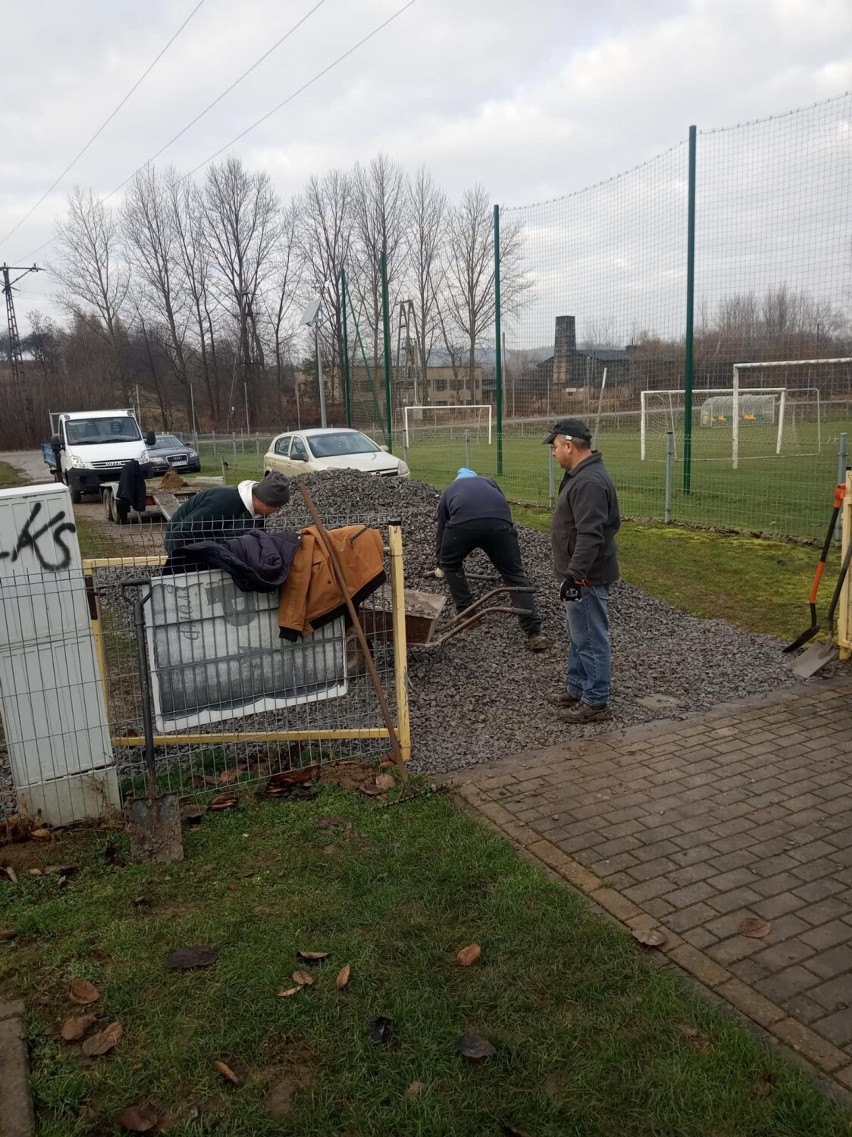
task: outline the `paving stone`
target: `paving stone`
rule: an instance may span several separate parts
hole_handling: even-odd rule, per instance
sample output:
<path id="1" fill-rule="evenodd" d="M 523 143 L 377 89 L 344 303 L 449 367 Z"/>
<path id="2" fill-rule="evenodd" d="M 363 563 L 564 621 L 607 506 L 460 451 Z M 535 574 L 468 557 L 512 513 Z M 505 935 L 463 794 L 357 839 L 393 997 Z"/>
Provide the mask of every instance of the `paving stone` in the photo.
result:
<path id="1" fill-rule="evenodd" d="M 805 966 L 821 978 L 827 979 L 852 969 L 852 947 L 842 944 L 811 957 L 805 961 Z"/>
<path id="2" fill-rule="evenodd" d="M 761 897 L 750 888 L 744 887 L 720 894 L 708 898 L 707 903 L 711 905 L 717 913 L 725 913 L 740 908 L 750 908 L 761 901 Z"/>
<path id="3" fill-rule="evenodd" d="M 852 1008 L 845 1008 L 813 1023 L 813 1029 L 823 1035 L 838 1046 L 849 1046 L 852 1041 Z"/>
<path id="4" fill-rule="evenodd" d="M 737 935 L 708 946 L 707 953 L 721 965 L 728 966 L 757 952 L 761 947 L 760 941 L 745 936 Z"/>
<path id="5" fill-rule="evenodd" d="M 736 978 L 732 978 L 717 987 L 717 993 L 735 1006 L 753 1020 L 763 1026 L 767 1027 L 785 1017 L 786 1012 L 770 1001 L 753 990 L 751 986 Z"/>
<path id="6" fill-rule="evenodd" d="M 848 1009 L 852 1004 L 852 974 L 846 973 L 812 988 L 809 992 L 809 996 L 823 1007 L 827 1011 L 834 1012 Z"/>
<path id="7" fill-rule="evenodd" d="M 803 933 L 801 937 L 803 941 L 809 944 L 817 951 L 822 951 L 848 941 L 852 940 L 852 928 L 841 920 L 835 920 Z"/>
<path id="8" fill-rule="evenodd" d="M 804 991 L 815 987 L 813 973 L 798 965 L 793 965 L 775 973 L 766 979 L 758 982 L 756 986 L 759 991 L 774 1002 L 783 1004 L 785 1000 Z"/>
<path id="9" fill-rule="evenodd" d="M 772 944 L 754 956 L 754 961 L 769 971 L 778 971 L 803 961 L 813 954 L 813 949 L 798 938 L 795 938 Z"/>

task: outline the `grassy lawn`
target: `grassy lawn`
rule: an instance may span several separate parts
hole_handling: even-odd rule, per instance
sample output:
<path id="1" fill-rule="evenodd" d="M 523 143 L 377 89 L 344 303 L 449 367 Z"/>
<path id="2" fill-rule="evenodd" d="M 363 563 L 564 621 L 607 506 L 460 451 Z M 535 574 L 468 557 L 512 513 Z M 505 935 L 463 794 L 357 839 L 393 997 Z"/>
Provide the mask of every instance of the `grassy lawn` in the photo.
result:
<path id="1" fill-rule="evenodd" d="M 696 428 L 689 492 L 683 489 L 683 461 L 676 460 L 673 472 L 672 512 L 675 522 L 737 529 L 751 534 L 812 539 L 822 538 L 830 515 L 838 462 L 838 433 L 852 430 L 851 422 L 839 419 L 824 424 L 818 440 L 815 424 L 806 423 L 790 429 L 782 456 L 775 456 L 775 427 L 743 429 L 739 469 L 732 468 L 730 432 Z M 470 464 L 477 472 L 497 478 L 510 500 L 547 505 L 551 490 L 548 449 L 542 444 L 543 424 L 508 424 L 503 438 L 503 473 L 497 477 L 497 441 L 488 444 L 486 429 L 470 430 L 469 453 L 466 447 L 463 428 L 413 431 L 408 459 L 414 477 L 441 487 L 449 484 L 459 466 Z M 629 423 L 621 429 L 605 428 L 598 442 L 617 485 L 624 516 L 662 522 L 665 502 L 665 471 L 662 435 L 649 437 L 647 460 L 641 461 L 639 432 L 628 415 Z M 200 443 L 204 474 L 222 474 L 222 459 L 227 463 L 226 476 L 230 483 L 261 476 L 267 441 L 218 442 L 215 457 L 210 442 Z M 402 435 L 395 435 L 395 453 L 402 454 Z M 562 472 L 554 468 L 553 485 L 558 487 Z"/>
<path id="2" fill-rule="evenodd" d="M 807 600 L 819 552 L 813 547 L 735 536 L 723 536 L 710 532 L 626 521 L 618 534 L 619 560 L 623 577 L 630 583 L 701 618 L 720 618 L 750 631 L 768 634 L 789 642 L 810 623 Z M 550 532 L 550 511 L 516 505 L 513 511 L 515 520 L 545 532 Z M 824 615 L 839 567 L 839 552 L 830 552 L 827 570 L 820 592 L 818 610 Z"/>
<path id="3" fill-rule="evenodd" d="M 0 462 L 0 488 L 7 488 L 16 486 L 22 484 L 19 473 L 15 468 L 4 462 Z"/>
<path id="4" fill-rule="evenodd" d="M 439 796 L 384 811 L 331 787 L 311 802 L 263 802 L 230 814 L 207 815 L 201 827 L 186 831 L 186 861 L 169 867 L 123 866 L 124 837 L 114 831 L 81 833 L 36 849 L 29 863 L 73 863 L 80 868 L 63 890 L 56 875 L 26 876 L 27 845 L 4 850 L 4 860 L 18 858 L 19 884 L 0 883 L 0 923 L 17 930 L 17 938 L 0 945 L 0 991 L 25 995 L 39 1137 L 112 1135 L 117 1111 L 149 1101 L 174 1135 L 357 1137 L 531 1134 L 536 1137 L 693 1137 L 825 1137 L 850 1133 L 850 1117 L 722 1012 L 702 1002 L 673 976 L 658 970 L 626 933 L 592 912 L 566 888 L 557 886 Z M 59 1041 L 56 1025 L 87 1010 L 97 1014 L 96 1030 L 118 1019 L 125 1033 L 113 1051 L 101 1058 L 83 1058 L 79 1044 Z M 205 944 L 219 952 L 214 967 L 192 971 L 166 970 L 164 957 L 181 946 Z M 466 1032 L 485 1036 L 496 1049 L 490 1060 L 474 1065 L 456 1053 L 457 1039 Z M 102 994 L 85 1009 L 67 999 L 71 978 L 89 979 Z M 483 948 L 479 965 L 459 967 L 454 955 L 472 941 Z M 370 1040 L 370 1023 L 381 1015 L 392 1021 L 387 1046 Z M 297 967 L 314 975 L 315 984 L 283 999 Z M 298 963 L 298 949 L 330 952 L 327 963 Z M 214 1070 L 216 1060 L 228 1064 L 242 1082 L 235 1087 Z M 352 979 L 339 991 L 334 980 L 346 963 Z"/>

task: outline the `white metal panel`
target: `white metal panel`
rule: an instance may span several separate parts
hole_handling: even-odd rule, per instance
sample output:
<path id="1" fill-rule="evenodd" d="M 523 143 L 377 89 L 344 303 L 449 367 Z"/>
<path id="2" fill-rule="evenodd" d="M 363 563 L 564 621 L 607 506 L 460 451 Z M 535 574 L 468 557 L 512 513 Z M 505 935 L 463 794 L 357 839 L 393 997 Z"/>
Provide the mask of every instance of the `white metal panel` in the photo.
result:
<path id="1" fill-rule="evenodd" d="M 50 801 L 67 811 L 45 818 L 54 823 L 70 823 L 118 801 L 114 777 L 108 776 L 113 759 L 102 688 L 93 639 L 80 552 L 69 491 L 62 484 L 49 484 L 0 490 L 0 701 L 15 788 L 54 786 Z M 86 795 L 68 792 L 62 787 L 92 774 L 109 791 L 96 809 Z"/>
<path id="2" fill-rule="evenodd" d="M 277 593 L 240 592 L 229 575 L 216 569 L 155 578 L 151 582 L 151 598 L 145 606 L 147 642 L 152 678 L 154 712 L 158 731 L 185 730 L 211 723 L 347 694 L 345 622 L 340 618 L 316 630 L 313 635 L 295 643 L 279 638 Z"/>
<path id="3" fill-rule="evenodd" d="M 63 485 L 51 484 L 0 490 L 0 651 L 84 632 L 89 628 L 89 615 L 80 554 L 69 491 Z"/>
<path id="4" fill-rule="evenodd" d="M 0 687 L 5 727 L 14 783 L 18 788 L 113 765 L 112 749 L 103 706 L 101 681 L 91 633 L 74 638 L 27 647 L 19 652 L 0 652 Z"/>

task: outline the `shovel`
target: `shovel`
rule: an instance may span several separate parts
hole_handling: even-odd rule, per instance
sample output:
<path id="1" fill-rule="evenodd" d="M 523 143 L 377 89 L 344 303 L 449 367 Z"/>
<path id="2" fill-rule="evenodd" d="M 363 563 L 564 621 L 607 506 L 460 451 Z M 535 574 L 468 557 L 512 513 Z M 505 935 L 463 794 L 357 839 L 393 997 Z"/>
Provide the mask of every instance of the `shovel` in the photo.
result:
<path id="1" fill-rule="evenodd" d="M 792 672 L 801 678 L 808 678 L 837 657 L 837 649 L 834 643 L 834 616 L 852 559 L 852 542 L 851 540 L 843 558 L 840 572 L 827 614 L 829 633 L 828 640 L 824 643 L 814 644 L 805 651 L 792 666 Z"/>
<path id="2" fill-rule="evenodd" d="M 844 484 L 838 484 L 835 489 L 833 510 L 826 538 L 822 550 L 810 592 L 809 601 L 811 625 L 806 629 L 793 641 L 783 649 L 783 653 L 792 653 L 815 637 L 820 628 L 817 615 L 816 604 L 818 592 L 837 521 L 845 496 L 845 488 Z"/>
<path id="3" fill-rule="evenodd" d="M 160 795 L 156 774 L 150 683 L 145 637 L 144 605 L 151 596 L 150 590 L 144 598 L 137 592 L 133 608 L 142 701 L 142 712 L 145 747 L 144 755 L 148 781 L 147 797 L 134 797 L 128 802 L 127 815 L 131 849 L 131 860 L 136 863 L 174 863 L 183 860 L 183 850 L 180 808 L 177 794 Z M 140 586 L 151 584 L 149 580 L 135 580 L 124 584 Z"/>

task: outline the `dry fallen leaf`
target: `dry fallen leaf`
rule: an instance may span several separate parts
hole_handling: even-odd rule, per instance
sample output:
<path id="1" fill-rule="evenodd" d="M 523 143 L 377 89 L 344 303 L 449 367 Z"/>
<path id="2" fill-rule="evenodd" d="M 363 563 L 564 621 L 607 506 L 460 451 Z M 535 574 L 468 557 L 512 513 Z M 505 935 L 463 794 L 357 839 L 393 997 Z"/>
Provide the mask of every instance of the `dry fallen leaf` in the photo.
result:
<path id="1" fill-rule="evenodd" d="M 10 865 L 4 866 L 3 870 L 10 882 L 14 884 L 18 882 L 18 877 L 16 872 L 14 868 Z"/>
<path id="2" fill-rule="evenodd" d="M 9 927 L 0 927 L 0 941 L 8 941 L 14 939 L 18 934 L 16 930 Z"/>
<path id="3" fill-rule="evenodd" d="M 44 875 L 43 869 L 39 868 L 31 868 L 27 870 L 27 874 L 31 876 L 35 876 L 40 877 Z"/>
<path id="4" fill-rule="evenodd" d="M 425 1083 L 421 1081 L 415 1081 L 410 1085 L 406 1091 L 405 1096 L 408 1100 L 416 1100 L 422 1094 L 426 1087 Z"/>
<path id="5" fill-rule="evenodd" d="M 80 1005 L 87 1005 L 98 1000 L 100 996 L 100 992 L 95 986 L 85 979 L 72 979 L 69 984 L 69 998 L 71 1002 Z"/>
<path id="6" fill-rule="evenodd" d="M 224 793 L 216 796 L 211 799 L 208 804 L 208 809 L 214 811 L 219 811 L 235 807 L 237 806 L 239 800 L 236 794 L 232 793 Z"/>
<path id="7" fill-rule="evenodd" d="M 648 947 L 662 947 L 666 942 L 666 937 L 663 931 L 658 928 L 638 928 L 632 931 L 632 935 L 635 940 L 643 946 Z"/>
<path id="8" fill-rule="evenodd" d="M 375 784 L 378 789 L 383 792 L 387 791 L 395 787 L 396 783 L 396 779 L 391 774 L 383 774 L 376 777 Z"/>
<path id="9" fill-rule="evenodd" d="M 104 1030 L 97 1033 L 84 1040 L 81 1047 L 82 1052 L 86 1057 L 100 1056 L 106 1053 L 114 1047 L 123 1035 L 123 1027 L 119 1021 L 115 1021 L 107 1026 Z"/>
<path id="10" fill-rule="evenodd" d="M 241 771 L 235 767 L 230 769 L 227 769 L 220 773 L 218 777 L 219 782 L 223 784 L 229 784 L 239 779 L 241 775 Z"/>
<path id="11" fill-rule="evenodd" d="M 210 966 L 216 962 L 218 955 L 216 951 L 204 945 L 196 945 L 179 949 L 169 955 L 165 961 L 165 967 L 172 969 L 190 969 Z"/>
<path id="12" fill-rule="evenodd" d="M 148 1132 L 156 1127 L 158 1123 L 158 1114 L 151 1105 L 144 1104 L 137 1106 L 127 1107 L 119 1112 L 116 1116 L 115 1121 L 124 1130 L 136 1133 Z"/>
<path id="13" fill-rule="evenodd" d="M 751 938 L 764 938 L 771 932 L 772 926 L 770 922 L 754 917 L 743 919 L 739 927 L 740 933 Z"/>
<path id="14" fill-rule="evenodd" d="M 91 1013 L 80 1016 L 72 1017 L 65 1022 L 62 1027 L 60 1033 L 61 1038 L 67 1042 L 77 1041 L 82 1038 L 91 1025 L 96 1021 L 96 1015 Z"/>
<path id="15" fill-rule="evenodd" d="M 278 997 L 283 998 L 287 998 L 292 996 L 298 993 L 303 990 L 303 986 L 295 986 L 295 987 L 285 990 L 278 992 Z"/>
<path id="16" fill-rule="evenodd" d="M 351 972 L 351 965 L 347 963 L 339 972 L 336 978 L 335 984 L 337 989 L 341 989 L 347 985 L 349 981 Z"/>
<path id="17" fill-rule="evenodd" d="M 462 1056 L 472 1061 L 480 1061 L 487 1060 L 496 1053 L 494 1046 L 485 1038 L 471 1034 L 464 1034 L 458 1039 L 457 1048 Z"/>
<path id="18" fill-rule="evenodd" d="M 217 1060 L 213 1062 L 214 1068 L 227 1080 L 237 1087 L 243 1083 L 241 1079 L 227 1063 Z"/>
<path id="19" fill-rule="evenodd" d="M 478 963 L 481 957 L 481 946 L 475 943 L 473 943 L 458 951 L 456 958 L 456 962 L 461 966 L 470 966 Z"/>
<path id="20" fill-rule="evenodd" d="M 308 962 L 317 962 L 322 961 L 328 958 L 330 953 L 326 951 L 313 951 L 297 950 L 296 954 L 299 959 Z"/>
<path id="21" fill-rule="evenodd" d="M 532 1137 L 532 1135 L 526 1130 L 507 1122 L 501 1122 L 504 1137 Z"/>
<path id="22" fill-rule="evenodd" d="M 39 828 L 33 830 L 30 835 L 34 840 L 49 840 L 51 837 L 51 832 L 45 828 Z"/>
<path id="23" fill-rule="evenodd" d="M 309 973 L 302 970 L 295 970 L 292 975 L 294 982 L 301 986 L 309 986 L 314 984 L 314 977 Z"/>

